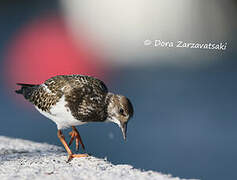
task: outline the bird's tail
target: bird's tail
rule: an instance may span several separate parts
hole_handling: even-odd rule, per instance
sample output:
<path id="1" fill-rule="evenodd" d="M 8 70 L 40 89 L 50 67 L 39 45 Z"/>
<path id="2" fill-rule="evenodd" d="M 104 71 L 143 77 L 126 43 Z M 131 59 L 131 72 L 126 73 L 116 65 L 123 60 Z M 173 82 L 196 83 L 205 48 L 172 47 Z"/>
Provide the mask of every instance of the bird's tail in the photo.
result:
<path id="1" fill-rule="evenodd" d="M 17 90 L 14 91 L 18 94 L 22 94 L 26 99 L 29 99 L 32 94 L 39 86 L 39 85 L 28 84 L 18 83 L 16 84 L 22 87 L 21 88 Z"/>

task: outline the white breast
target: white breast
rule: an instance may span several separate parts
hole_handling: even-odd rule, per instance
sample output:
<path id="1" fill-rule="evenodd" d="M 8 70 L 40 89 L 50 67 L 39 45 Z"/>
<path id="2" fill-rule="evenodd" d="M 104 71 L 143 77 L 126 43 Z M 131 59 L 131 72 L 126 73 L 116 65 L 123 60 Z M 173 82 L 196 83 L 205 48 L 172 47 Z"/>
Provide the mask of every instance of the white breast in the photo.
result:
<path id="1" fill-rule="evenodd" d="M 82 122 L 78 120 L 73 117 L 69 108 L 64 105 L 66 105 L 65 98 L 63 95 L 62 98 L 50 109 L 50 113 L 43 111 L 36 107 L 37 110 L 42 114 L 53 121 L 57 124 L 57 128 L 59 129 L 63 129 L 67 128 L 71 126 L 75 126 L 84 124 L 86 122 Z"/>

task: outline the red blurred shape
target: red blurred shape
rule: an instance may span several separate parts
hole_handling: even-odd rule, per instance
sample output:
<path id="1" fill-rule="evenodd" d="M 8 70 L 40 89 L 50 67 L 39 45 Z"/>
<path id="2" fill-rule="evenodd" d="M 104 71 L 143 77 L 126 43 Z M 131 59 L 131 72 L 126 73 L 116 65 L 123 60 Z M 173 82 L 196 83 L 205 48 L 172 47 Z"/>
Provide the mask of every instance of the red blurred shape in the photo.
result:
<path id="1" fill-rule="evenodd" d="M 38 84 L 55 75 L 68 74 L 85 74 L 99 77 L 104 76 L 105 68 L 104 64 L 98 60 L 98 56 L 93 55 L 94 49 L 88 49 L 89 45 L 85 39 L 86 35 L 82 33 L 79 45 L 76 46 L 68 33 L 64 24 L 60 17 L 51 16 L 35 19 L 32 23 L 23 26 L 22 30 L 18 33 L 10 44 L 7 50 L 5 69 L 6 81 L 11 88 L 15 88 L 15 82 L 26 83 L 33 83 Z"/>

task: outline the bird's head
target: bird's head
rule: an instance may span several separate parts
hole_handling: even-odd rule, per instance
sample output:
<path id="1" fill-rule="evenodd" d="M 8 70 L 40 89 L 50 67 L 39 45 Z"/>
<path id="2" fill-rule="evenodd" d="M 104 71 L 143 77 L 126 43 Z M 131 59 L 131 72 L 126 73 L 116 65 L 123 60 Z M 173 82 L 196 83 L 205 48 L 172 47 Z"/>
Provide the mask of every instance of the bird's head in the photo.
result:
<path id="1" fill-rule="evenodd" d="M 121 128 L 124 140 L 126 140 L 127 124 L 130 119 L 133 115 L 133 107 L 130 101 L 127 97 L 120 95 L 110 94 L 109 100 L 108 103 L 108 108 L 107 110 L 108 116 L 107 120 L 116 123 Z"/>

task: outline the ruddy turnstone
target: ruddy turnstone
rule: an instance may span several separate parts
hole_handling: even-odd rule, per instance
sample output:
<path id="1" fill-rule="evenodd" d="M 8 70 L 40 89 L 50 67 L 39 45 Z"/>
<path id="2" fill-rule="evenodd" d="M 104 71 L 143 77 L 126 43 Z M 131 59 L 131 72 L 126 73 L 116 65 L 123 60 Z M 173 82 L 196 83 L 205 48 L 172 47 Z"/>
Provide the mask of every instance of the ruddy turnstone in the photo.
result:
<path id="1" fill-rule="evenodd" d="M 58 75 L 47 80 L 42 84 L 38 85 L 17 83 L 22 87 L 15 93 L 21 94 L 29 101 L 32 103 L 39 112 L 56 123 L 58 130 L 58 137 L 64 146 L 69 156 L 69 160 L 75 157 L 82 157 L 89 156 L 86 154 L 73 154 L 69 147 L 75 138 L 76 141 L 76 149 L 79 149 L 79 142 L 84 150 L 85 148 L 79 133 L 75 126 L 90 122 L 114 122 L 121 128 L 124 140 L 126 140 L 127 123 L 133 115 L 133 107 L 130 101 L 127 97 L 109 92 L 105 84 L 100 80 L 93 77 L 81 75 Z M 61 130 L 72 126 L 72 130 L 70 133 L 71 138 L 68 145 L 66 142 Z"/>

